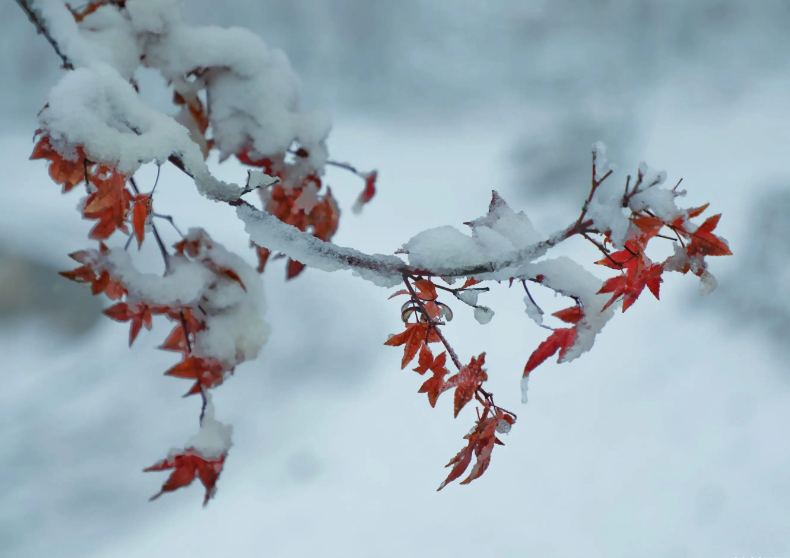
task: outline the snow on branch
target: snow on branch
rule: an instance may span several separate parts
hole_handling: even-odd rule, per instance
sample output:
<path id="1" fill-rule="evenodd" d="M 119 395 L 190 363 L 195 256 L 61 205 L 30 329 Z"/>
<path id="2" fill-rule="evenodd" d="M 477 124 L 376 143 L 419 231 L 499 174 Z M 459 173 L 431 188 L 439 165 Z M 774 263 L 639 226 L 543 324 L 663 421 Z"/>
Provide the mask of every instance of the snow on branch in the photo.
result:
<path id="1" fill-rule="evenodd" d="M 667 175 L 641 164 L 632 187 L 630 175 L 616 192 L 601 187 L 616 169 L 607 160 L 603 142 L 593 144 L 591 187 L 577 220 L 549 237 L 539 234 L 525 213 L 515 211 L 494 191 L 486 215 L 463 224 L 469 229 L 441 226 L 416 233 L 395 255 L 368 254 L 330 242 L 338 227 L 339 207 L 322 179 L 325 164 L 342 166 L 366 182 L 355 209 L 370 201 L 376 190 L 377 172 L 361 172 L 347 164 L 327 161 L 326 139 L 332 124 L 324 112 L 301 113 L 299 83 L 285 55 L 241 28 L 193 27 L 183 23 L 179 0 L 97 0 L 75 10 L 57 0 L 16 0 L 69 70 L 51 90 L 47 106 L 40 113 L 41 136 L 30 159 L 48 159 L 50 176 L 67 192 L 84 182 L 88 196 L 78 206 L 83 218 L 97 221 L 88 237 L 102 242 L 119 231 L 129 236 L 124 247 L 77 251 L 70 255 L 81 267 L 60 274 L 118 302 L 104 311 L 109 318 L 130 324 L 129 344 L 160 315 L 174 327 L 160 349 L 179 353 L 182 359 L 164 374 L 194 382 L 187 395 L 201 394 L 200 434 L 146 471 L 174 470 L 154 498 L 200 479 L 205 488 L 204 505 L 213 495 L 231 443 L 231 428 L 215 420 L 209 392 L 230 377 L 238 365 L 255 358 L 269 337 L 259 276 L 239 257 L 228 252 L 200 228 L 182 234 L 172 216 L 156 214 L 154 192 L 141 193 L 132 177 L 142 164 L 171 162 L 192 178 L 201 196 L 233 206 L 257 252 L 261 274 L 271 255 L 288 257 L 287 278 L 295 278 L 306 266 L 330 272 L 346 270 L 381 287 L 406 286 L 391 296 L 408 296 L 399 313 L 405 330 L 388 338 L 384 345 L 403 348 L 402 369 L 418 358 L 417 374 L 430 374 L 420 389 L 433 407 L 443 392 L 454 391 L 454 416 L 472 401 L 480 405 L 475 426 L 466 436 L 467 444 L 450 462 L 451 471 L 439 489 L 462 476 L 475 456 L 476 462 L 463 485 L 481 476 L 488 466 L 493 449 L 516 421 L 516 414 L 499 407 L 486 387 L 485 351 L 464 364 L 442 330 L 455 316 L 448 303 L 469 305 L 481 326 L 493 321 L 494 311 L 478 301 L 490 288 L 477 285 L 485 280 L 523 285 L 527 315 L 550 334 L 528 357 L 522 376 L 522 400 L 526 402 L 529 377 L 533 370 L 558 352 L 558 362 L 570 362 L 591 349 L 598 334 L 620 308 L 625 313 L 646 289 L 658 300 L 665 272 L 694 273 L 706 293 L 716 287 L 705 257 L 731 255 L 727 242 L 714 234 L 720 214 L 692 224 L 708 207 L 681 209 L 676 200 L 686 192 L 663 187 Z M 174 118 L 145 105 L 137 91 L 133 76 L 141 65 L 158 70 L 171 86 L 180 113 Z M 604 256 L 595 263 L 617 273 L 604 282 L 569 257 L 549 258 L 551 249 L 573 237 L 583 238 Z M 140 248 L 151 231 L 165 262 L 164 275 L 140 273 L 128 251 L 135 237 Z M 250 168 L 244 186 L 215 178 L 204 161 L 211 149 L 218 149 L 221 160 L 233 155 Z M 572 305 L 547 315 L 530 292 L 528 283 L 571 299 Z M 647 248 L 656 237 L 673 242 L 673 254 L 663 261 L 652 261 Z M 166 219 L 183 238 L 169 250 L 160 236 L 153 219 Z M 255 191 L 260 198 L 262 210 L 243 197 Z M 462 286 L 452 287 L 455 278 L 466 278 Z M 437 355 L 429 348 L 432 343 L 444 349 Z M 552 328 L 555 317 L 566 325 Z"/>

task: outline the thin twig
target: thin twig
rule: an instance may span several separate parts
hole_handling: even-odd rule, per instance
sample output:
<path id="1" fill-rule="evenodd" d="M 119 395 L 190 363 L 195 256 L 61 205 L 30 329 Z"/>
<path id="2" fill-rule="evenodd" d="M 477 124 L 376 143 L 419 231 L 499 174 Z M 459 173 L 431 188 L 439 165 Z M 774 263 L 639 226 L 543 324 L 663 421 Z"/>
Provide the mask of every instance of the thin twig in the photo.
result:
<path id="1" fill-rule="evenodd" d="M 170 270 L 170 257 L 168 252 L 161 238 L 155 225 L 151 222 L 152 231 L 159 248 L 164 260 L 166 271 L 167 274 Z M 129 177 L 129 181 L 136 195 L 140 195 L 140 192 L 133 177 Z"/>
<path id="2" fill-rule="evenodd" d="M 51 35 L 48 29 L 41 21 L 38 14 L 36 12 L 29 4 L 28 0 L 16 0 L 18 4 L 27 15 L 30 20 L 36 27 L 38 33 L 43 35 L 50 44 L 56 53 L 61 59 L 63 63 L 63 68 L 67 70 L 73 70 L 74 68 L 71 62 Z"/>

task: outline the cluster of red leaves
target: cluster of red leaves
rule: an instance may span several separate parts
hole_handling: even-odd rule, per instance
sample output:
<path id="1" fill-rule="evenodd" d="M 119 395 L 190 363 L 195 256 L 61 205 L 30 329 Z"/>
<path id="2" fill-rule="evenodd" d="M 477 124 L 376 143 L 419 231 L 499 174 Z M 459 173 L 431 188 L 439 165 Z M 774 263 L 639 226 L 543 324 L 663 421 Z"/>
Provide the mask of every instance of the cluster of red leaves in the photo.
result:
<path id="1" fill-rule="evenodd" d="M 695 269 L 696 275 L 700 275 L 705 271 L 704 256 L 723 256 L 732 254 L 726 243 L 720 238 L 712 234 L 721 216 L 720 214 L 709 218 L 697 228 L 689 220 L 698 216 L 709 206 L 707 205 L 689 210 L 683 215 L 670 222 L 666 222 L 660 218 L 651 214 L 636 214 L 631 220 L 638 232 L 627 241 L 623 250 L 611 254 L 595 263 L 623 272 L 622 274 L 606 281 L 599 293 L 612 293 L 612 299 L 604 306 L 604 310 L 618 300 L 623 299 L 623 313 L 635 302 L 646 286 L 658 300 L 660 286 L 665 263 L 654 263 L 647 257 L 646 252 L 649 242 L 658 236 L 664 227 L 670 229 L 683 244 L 683 239 L 691 242 L 684 247 L 687 258 L 697 258 L 702 261 Z M 688 262 L 681 271 L 684 274 L 691 270 L 691 266 Z"/>
<path id="2" fill-rule="evenodd" d="M 317 202 L 307 211 L 297 202 L 310 186 L 314 187 L 316 192 L 320 192 L 324 185 L 320 177 L 314 172 L 306 171 L 300 161 L 309 155 L 303 148 L 295 152 L 295 162 L 287 162 L 284 157 L 255 159 L 251 156 L 249 150 L 244 150 L 236 155 L 239 161 L 247 165 L 261 168 L 267 175 L 279 178 L 281 182 L 273 187 L 266 200 L 266 210 L 280 220 L 324 241 L 331 241 L 338 228 L 340 211 L 329 187 L 322 193 L 318 193 Z M 358 204 L 368 203 L 375 195 L 376 170 L 363 175 L 366 185 L 358 200 Z M 270 250 L 253 244 L 259 259 L 258 272 L 262 273 L 271 255 Z M 300 261 L 288 259 L 286 278 L 291 279 L 301 273 L 305 266 Z"/>
<path id="3" fill-rule="evenodd" d="M 90 162 L 81 147 L 76 147 L 73 159 L 64 157 L 52 147 L 50 137 L 44 134 L 35 147 L 31 156 L 31 160 L 44 159 L 50 161 L 49 174 L 56 183 L 63 185 L 64 193 L 68 192 L 81 182 L 85 181 L 90 194 L 85 201 L 82 212 L 84 218 L 98 221 L 91 231 L 89 237 L 96 240 L 106 240 L 116 229 L 128 234 L 127 222 L 131 224 L 139 245 L 142 245 L 145 233 L 145 227 L 152 213 L 151 196 L 146 194 L 133 194 L 126 186 L 126 177 L 111 168 Z"/>
<path id="4" fill-rule="evenodd" d="M 412 370 L 421 375 L 431 372 L 431 376 L 423 382 L 417 393 L 426 393 L 430 404 L 434 408 L 441 393 L 454 389 L 454 417 L 458 417 L 461 410 L 474 399 L 483 405 L 483 416 L 478 412 L 478 421 L 474 430 L 466 437 L 470 443 L 447 466 L 454 466 L 449 476 L 440 486 L 439 490 L 462 475 L 471 461 L 473 455 L 477 455 L 477 462 L 469 476 L 462 484 L 467 484 L 482 475 L 488 466 L 494 443 L 502 444 L 494 435 L 500 420 L 504 420 L 509 426 L 515 422 L 515 416 L 494 405 L 491 394 L 482 389 L 482 385 L 489 378 L 483 367 L 485 360 L 485 352 L 471 359 L 467 365 L 461 366 L 454 355 L 455 362 L 460 369 L 457 374 L 447 377 L 450 373 L 447 368 L 447 350 L 435 356 L 429 348 L 429 343 L 440 342 L 450 347 L 439 333 L 439 316 L 450 310 L 443 303 L 439 303 L 436 285 L 430 279 L 417 279 L 411 284 L 407 281 L 407 289 L 396 292 L 390 298 L 403 294 L 411 297 L 402 310 L 402 317 L 405 322 L 405 331 L 391 337 L 384 344 L 390 346 L 404 346 L 402 368 L 407 367 L 419 350 L 418 366 Z M 478 282 L 470 277 L 458 291 L 465 290 Z M 410 323 L 406 320 L 415 315 L 418 321 Z"/>
<path id="5" fill-rule="evenodd" d="M 482 415 L 479 415 L 475 428 L 463 438 L 468 440 L 467 446 L 460 451 L 446 466 L 452 468 L 447 478 L 442 483 L 436 491 L 443 489 L 446 485 L 462 476 L 471 462 L 472 457 L 476 456 L 476 462 L 468 476 L 459 484 L 467 484 L 481 476 L 489 466 L 494 444 L 505 445 L 496 436 L 498 428 L 503 422 L 511 426 L 515 421 L 514 417 L 498 408 L 494 409 L 491 405 L 484 403 Z"/>
<path id="6" fill-rule="evenodd" d="M 330 241 L 336 232 L 339 224 L 339 208 L 328 186 L 308 212 L 296 202 L 307 190 L 308 186 L 314 186 L 318 192 L 323 186 L 321 178 L 314 173 L 307 172 L 297 163 L 289 163 L 282 158 L 274 159 L 270 158 L 252 159 L 246 150 L 236 155 L 242 163 L 252 166 L 260 167 L 267 175 L 280 178 L 281 182 L 272 188 L 266 204 L 266 210 L 280 220 L 299 229 L 302 233 L 310 230 L 312 235 L 324 241 Z M 268 249 L 253 244 L 259 258 L 258 272 L 262 273 L 271 254 Z M 286 276 L 288 280 L 295 277 L 306 267 L 300 262 L 289 258 Z M 304 157 L 306 153 L 296 155 Z"/>
<path id="7" fill-rule="evenodd" d="M 198 477 L 205 488 L 205 494 L 203 503 L 204 507 L 216 491 L 216 483 L 222 471 L 226 456 L 225 454 L 215 459 L 205 459 L 189 447 L 182 453 L 167 458 L 143 470 L 147 472 L 159 471 L 174 469 L 170 476 L 165 482 L 159 492 L 149 499 L 153 501 L 164 493 L 173 491 L 190 484 Z"/>
<path id="8" fill-rule="evenodd" d="M 664 281 L 662 276 L 669 258 L 661 263 L 654 263 L 646 253 L 649 242 L 658 236 L 664 228 L 668 228 L 682 244 L 687 260 L 696 259 L 698 264 L 692 269 L 691 263 L 686 263 L 679 271 L 684 274 L 692 271 L 699 276 L 707 269 L 703 257 L 731 255 L 731 251 L 724 240 L 711 233 L 718 224 L 721 215 L 713 216 L 697 227 L 689 221 L 702 214 L 707 208 L 708 204 L 687 211 L 669 223 L 648 212 L 634 214 L 631 219 L 633 232 L 622 250 L 610 253 L 595 263 L 621 272 L 621 274 L 606 280 L 598 294 L 612 294 L 611 299 L 603 306 L 602 311 L 622 299 L 624 312 L 634 304 L 646 287 L 659 300 L 660 284 Z M 556 329 L 530 356 L 524 370 L 524 377 L 559 350 L 559 362 L 576 341 L 577 333 L 575 324 L 573 328 Z M 584 309 L 578 305 L 552 314 L 567 323 L 576 324 L 584 317 Z"/>

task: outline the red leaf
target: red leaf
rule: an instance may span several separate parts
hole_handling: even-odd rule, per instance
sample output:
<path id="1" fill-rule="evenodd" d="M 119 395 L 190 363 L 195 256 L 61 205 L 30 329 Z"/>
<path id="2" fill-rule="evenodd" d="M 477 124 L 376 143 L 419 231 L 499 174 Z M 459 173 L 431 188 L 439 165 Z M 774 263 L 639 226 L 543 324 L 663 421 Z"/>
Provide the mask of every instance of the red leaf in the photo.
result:
<path id="1" fill-rule="evenodd" d="M 77 184 L 83 181 L 85 178 L 84 166 L 85 154 L 81 147 L 77 147 L 77 156 L 75 161 L 65 160 L 51 145 L 49 136 L 44 135 L 39 141 L 30 157 L 31 160 L 42 159 L 50 160 L 49 173 L 54 182 L 64 185 L 64 192 L 68 192 Z"/>
<path id="2" fill-rule="evenodd" d="M 574 324 L 580 321 L 584 316 L 584 312 L 581 306 L 575 306 L 553 313 L 552 315 L 567 323 Z"/>
<path id="3" fill-rule="evenodd" d="M 425 301 L 432 301 L 436 300 L 437 296 L 435 285 L 431 281 L 426 279 L 415 281 L 414 285 L 417 290 L 417 297 Z"/>
<path id="4" fill-rule="evenodd" d="M 471 462 L 472 455 L 476 456 L 476 462 L 467 478 L 463 480 L 460 484 L 468 484 L 481 476 L 488 469 L 494 444 L 504 445 L 496 437 L 496 429 L 500 420 L 507 420 L 507 415 L 499 411 L 493 416 L 489 416 L 490 408 L 486 406 L 473 431 L 463 437 L 468 440 L 467 447 L 463 448 L 447 465 L 447 467 L 453 466 L 451 472 L 437 490 L 441 490 L 448 484 L 461 476 L 466 470 Z"/>
<path id="5" fill-rule="evenodd" d="M 709 203 L 707 203 L 702 206 L 696 208 L 692 208 L 687 210 L 688 216 L 687 218 L 690 219 L 694 218 L 698 216 L 702 213 L 709 207 Z"/>
<path id="6" fill-rule="evenodd" d="M 117 321 L 122 322 L 128 321 L 131 317 L 127 303 L 118 303 L 102 311 L 104 314 L 112 319 Z"/>
<path id="7" fill-rule="evenodd" d="M 472 277 L 469 277 L 461 288 L 462 290 L 482 282 L 477 280 Z"/>
<path id="8" fill-rule="evenodd" d="M 244 284 L 238 274 L 233 270 L 229 268 L 218 268 L 219 273 L 239 283 L 242 289 L 246 292 L 247 290 Z"/>
<path id="9" fill-rule="evenodd" d="M 469 364 L 463 367 L 458 373 L 447 380 L 442 387 L 442 392 L 455 388 L 454 411 L 454 416 L 457 417 L 461 409 L 473 398 L 475 393 L 482 383 L 488 379 L 486 372 L 482 369 L 485 359 L 485 352 L 480 354 L 477 358 L 472 358 Z"/>
<path id="10" fill-rule="evenodd" d="M 410 294 L 408 290 L 399 290 L 391 295 L 388 299 L 391 299 L 397 296 L 404 294 Z"/>
<path id="11" fill-rule="evenodd" d="M 266 248 L 261 247 L 252 242 L 251 241 L 251 246 L 255 248 L 259 263 L 256 269 L 257 273 L 263 273 L 265 267 L 267 262 L 270 255 L 270 251 Z"/>
<path id="12" fill-rule="evenodd" d="M 365 188 L 359 197 L 357 203 L 362 204 L 369 203 L 376 193 L 376 189 L 377 171 L 373 170 L 365 175 L 361 175 L 365 178 Z"/>
<path id="13" fill-rule="evenodd" d="M 289 280 L 294 278 L 302 272 L 305 267 L 305 265 L 295 260 L 289 259 L 287 269 L 286 279 Z"/>
<path id="14" fill-rule="evenodd" d="M 170 469 L 175 469 L 164 484 L 159 492 L 149 499 L 153 501 L 164 493 L 176 490 L 192 483 L 197 476 L 205 488 L 205 495 L 203 505 L 205 506 L 216 491 L 216 483 L 222 471 L 226 454 L 221 455 L 218 459 L 205 459 L 191 449 L 187 449 L 184 453 L 173 456 L 145 469 L 144 472 L 160 471 Z"/>
<path id="15" fill-rule="evenodd" d="M 721 214 L 717 214 L 707 219 L 704 223 L 699 226 L 695 232 L 691 233 L 692 241 L 687 250 L 688 256 L 691 257 L 696 255 L 711 256 L 724 256 L 732 254 L 727 244 L 721 239 L 712 233 L 720 220 Z"/>
<path id="16" fill-rule="evenodd" d="M 411 323 L 406 325 L 406 330 L 399 334 L 395 335 L 383 344 L 390 346 L 396 346 L 405 345 L 404 350 L 404 355 L 402 361 L 402 369 L 408 365 L 417 353 L 423 343 L 439 342 L 440 338 L 434 329 L 429 328 L 429 324 L 423 322 Z"/>
<path id="17" fill-rule="evenodd" d="M 559 350 L 560 351 L 559 360 L 563 357 L 567 351 L 574 344 L 576 337 L 576 328 L 565 328 L 563 329 L 557 329 L 542 343 L 538 347 L 529 358 L 524 371 L 524 377 L 547 359 L 552 356 Z"/>
<path id="18" fill-rule="evenodd" d="M 142 194 L 134 198 L 135 203 L 133 209 L 132 223 L 135 235 L 138 241 L 138 248 L 142 244 L 145 232 L 145 228 L 151 209 L 151 199 L 149 195 Z"/>
<path id="19" fill-rule="evenodd" d="M 208 359 L 196 357 L 188 357 L 178 364 L 164 373 L 167 375 L 187 379 L 195 379 L 196 383 L 187 395 L 199 393 L 201 387 L 206 388 L 214 387 L 222 383 L 224 378 L 224 371 L 222 366 L 218 362 Z"/>

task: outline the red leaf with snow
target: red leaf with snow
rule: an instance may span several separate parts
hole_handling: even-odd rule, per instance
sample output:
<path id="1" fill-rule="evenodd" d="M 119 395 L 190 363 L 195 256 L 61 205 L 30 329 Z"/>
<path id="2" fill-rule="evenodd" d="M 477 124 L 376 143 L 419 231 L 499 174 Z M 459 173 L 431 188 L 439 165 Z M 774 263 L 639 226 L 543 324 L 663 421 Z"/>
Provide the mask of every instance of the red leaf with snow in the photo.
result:
<path id="1" fill-rule="evenodd" d="M 558 351 L 560 350 L 559 361 L 575 342 L 577 333 L 575 328 L 565 328 L 563 329 L 557 329 L 542 343 L 538 347 L 531 355 L 525 367 L 524 376 L 528 374 L 538 366 Z"/>
<path id="2" fill-rule="evenodd" d="M 170 492 L 191 484 L 197 476 L 205 488 L 205 493 L 203 505 L 205 506 L 214 495 L 216 491 L 216 483 L 223 469 L 226 453 L 216 459 L 205 459 L 192 450 L 188 449 L 183 453 L 169 457 L 144 470 L 144 472 L 160 471 L 174 469 L 170 476 L 164 484 L 159 492 L 149 499 L 153 501 L 166 492 Z"/>
<path id="3" fill-rule="evenodd" d="M 458 373 L 447 380 L 442 387 L 441 393 L 455 387 L 454 410 L 454 416 L 457 417 L 462 408 L 473 398 L 475 393 L 482 383 L 488 379 L 486 372 L 482 367 L 485 361 L 485 352 L 476 357 L 473 357 L 468 365 L 464 366 Z"/>

